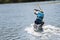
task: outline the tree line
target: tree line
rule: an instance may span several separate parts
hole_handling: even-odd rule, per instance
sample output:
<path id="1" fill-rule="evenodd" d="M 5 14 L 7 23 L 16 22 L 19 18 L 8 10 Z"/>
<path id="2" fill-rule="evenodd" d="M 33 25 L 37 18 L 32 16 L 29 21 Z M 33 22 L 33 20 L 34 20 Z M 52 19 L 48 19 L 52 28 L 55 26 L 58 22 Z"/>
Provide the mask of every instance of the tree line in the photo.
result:
<path id="1" fill-rule="evenodd" d="M 0 3 L 12 3 L 23 2 L 27 2 L 38 1 L 46 1 L 44 0 L 0 0 Z"/>

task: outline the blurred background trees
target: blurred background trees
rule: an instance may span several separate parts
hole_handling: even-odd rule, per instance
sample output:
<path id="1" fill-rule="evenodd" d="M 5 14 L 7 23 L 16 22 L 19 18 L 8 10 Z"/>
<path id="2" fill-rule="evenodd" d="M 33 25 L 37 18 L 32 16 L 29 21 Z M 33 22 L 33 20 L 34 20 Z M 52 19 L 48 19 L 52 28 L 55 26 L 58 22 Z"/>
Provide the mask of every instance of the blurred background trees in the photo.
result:
<path id="1" fill-rule="evenodd" d="M 49 0 L 0 0 L 0 3 L 12 3 L 23 2 L 28 2 L 39 1 L 51 1 Z"/>

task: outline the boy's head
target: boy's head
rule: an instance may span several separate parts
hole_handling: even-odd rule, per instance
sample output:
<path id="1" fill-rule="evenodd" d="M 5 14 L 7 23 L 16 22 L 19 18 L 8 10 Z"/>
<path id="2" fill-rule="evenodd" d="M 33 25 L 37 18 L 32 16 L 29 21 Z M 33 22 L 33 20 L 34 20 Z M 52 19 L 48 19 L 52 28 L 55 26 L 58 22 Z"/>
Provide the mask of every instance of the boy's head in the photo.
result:
<path id="1" fill-rule="evenodd" d="M 40 11 L 38 9 L 34 9 L 34 12 Z"/>

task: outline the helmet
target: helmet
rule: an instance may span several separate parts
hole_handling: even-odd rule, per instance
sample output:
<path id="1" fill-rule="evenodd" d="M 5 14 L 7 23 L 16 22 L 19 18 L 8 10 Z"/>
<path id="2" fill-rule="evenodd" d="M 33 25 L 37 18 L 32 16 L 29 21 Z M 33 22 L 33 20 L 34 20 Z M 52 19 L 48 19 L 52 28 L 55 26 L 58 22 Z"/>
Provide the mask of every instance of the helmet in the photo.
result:
<path id="1" fill-rule="evenodd" d="M 38 9 L 34 9 L 36 11 L 40 11 Z"/>

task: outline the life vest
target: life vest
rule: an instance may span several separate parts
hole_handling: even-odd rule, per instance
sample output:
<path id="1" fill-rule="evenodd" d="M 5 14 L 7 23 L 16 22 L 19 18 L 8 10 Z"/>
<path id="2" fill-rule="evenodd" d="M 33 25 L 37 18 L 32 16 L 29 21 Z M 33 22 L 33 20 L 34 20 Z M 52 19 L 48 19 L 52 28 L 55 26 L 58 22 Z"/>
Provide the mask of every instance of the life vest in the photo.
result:
<path id="1" fill-rule="evenodd" d="M 37 19 L 42 20 L 43 20 L 44 14 L 45 13 L 38 12 L 37 15 Z"/>

